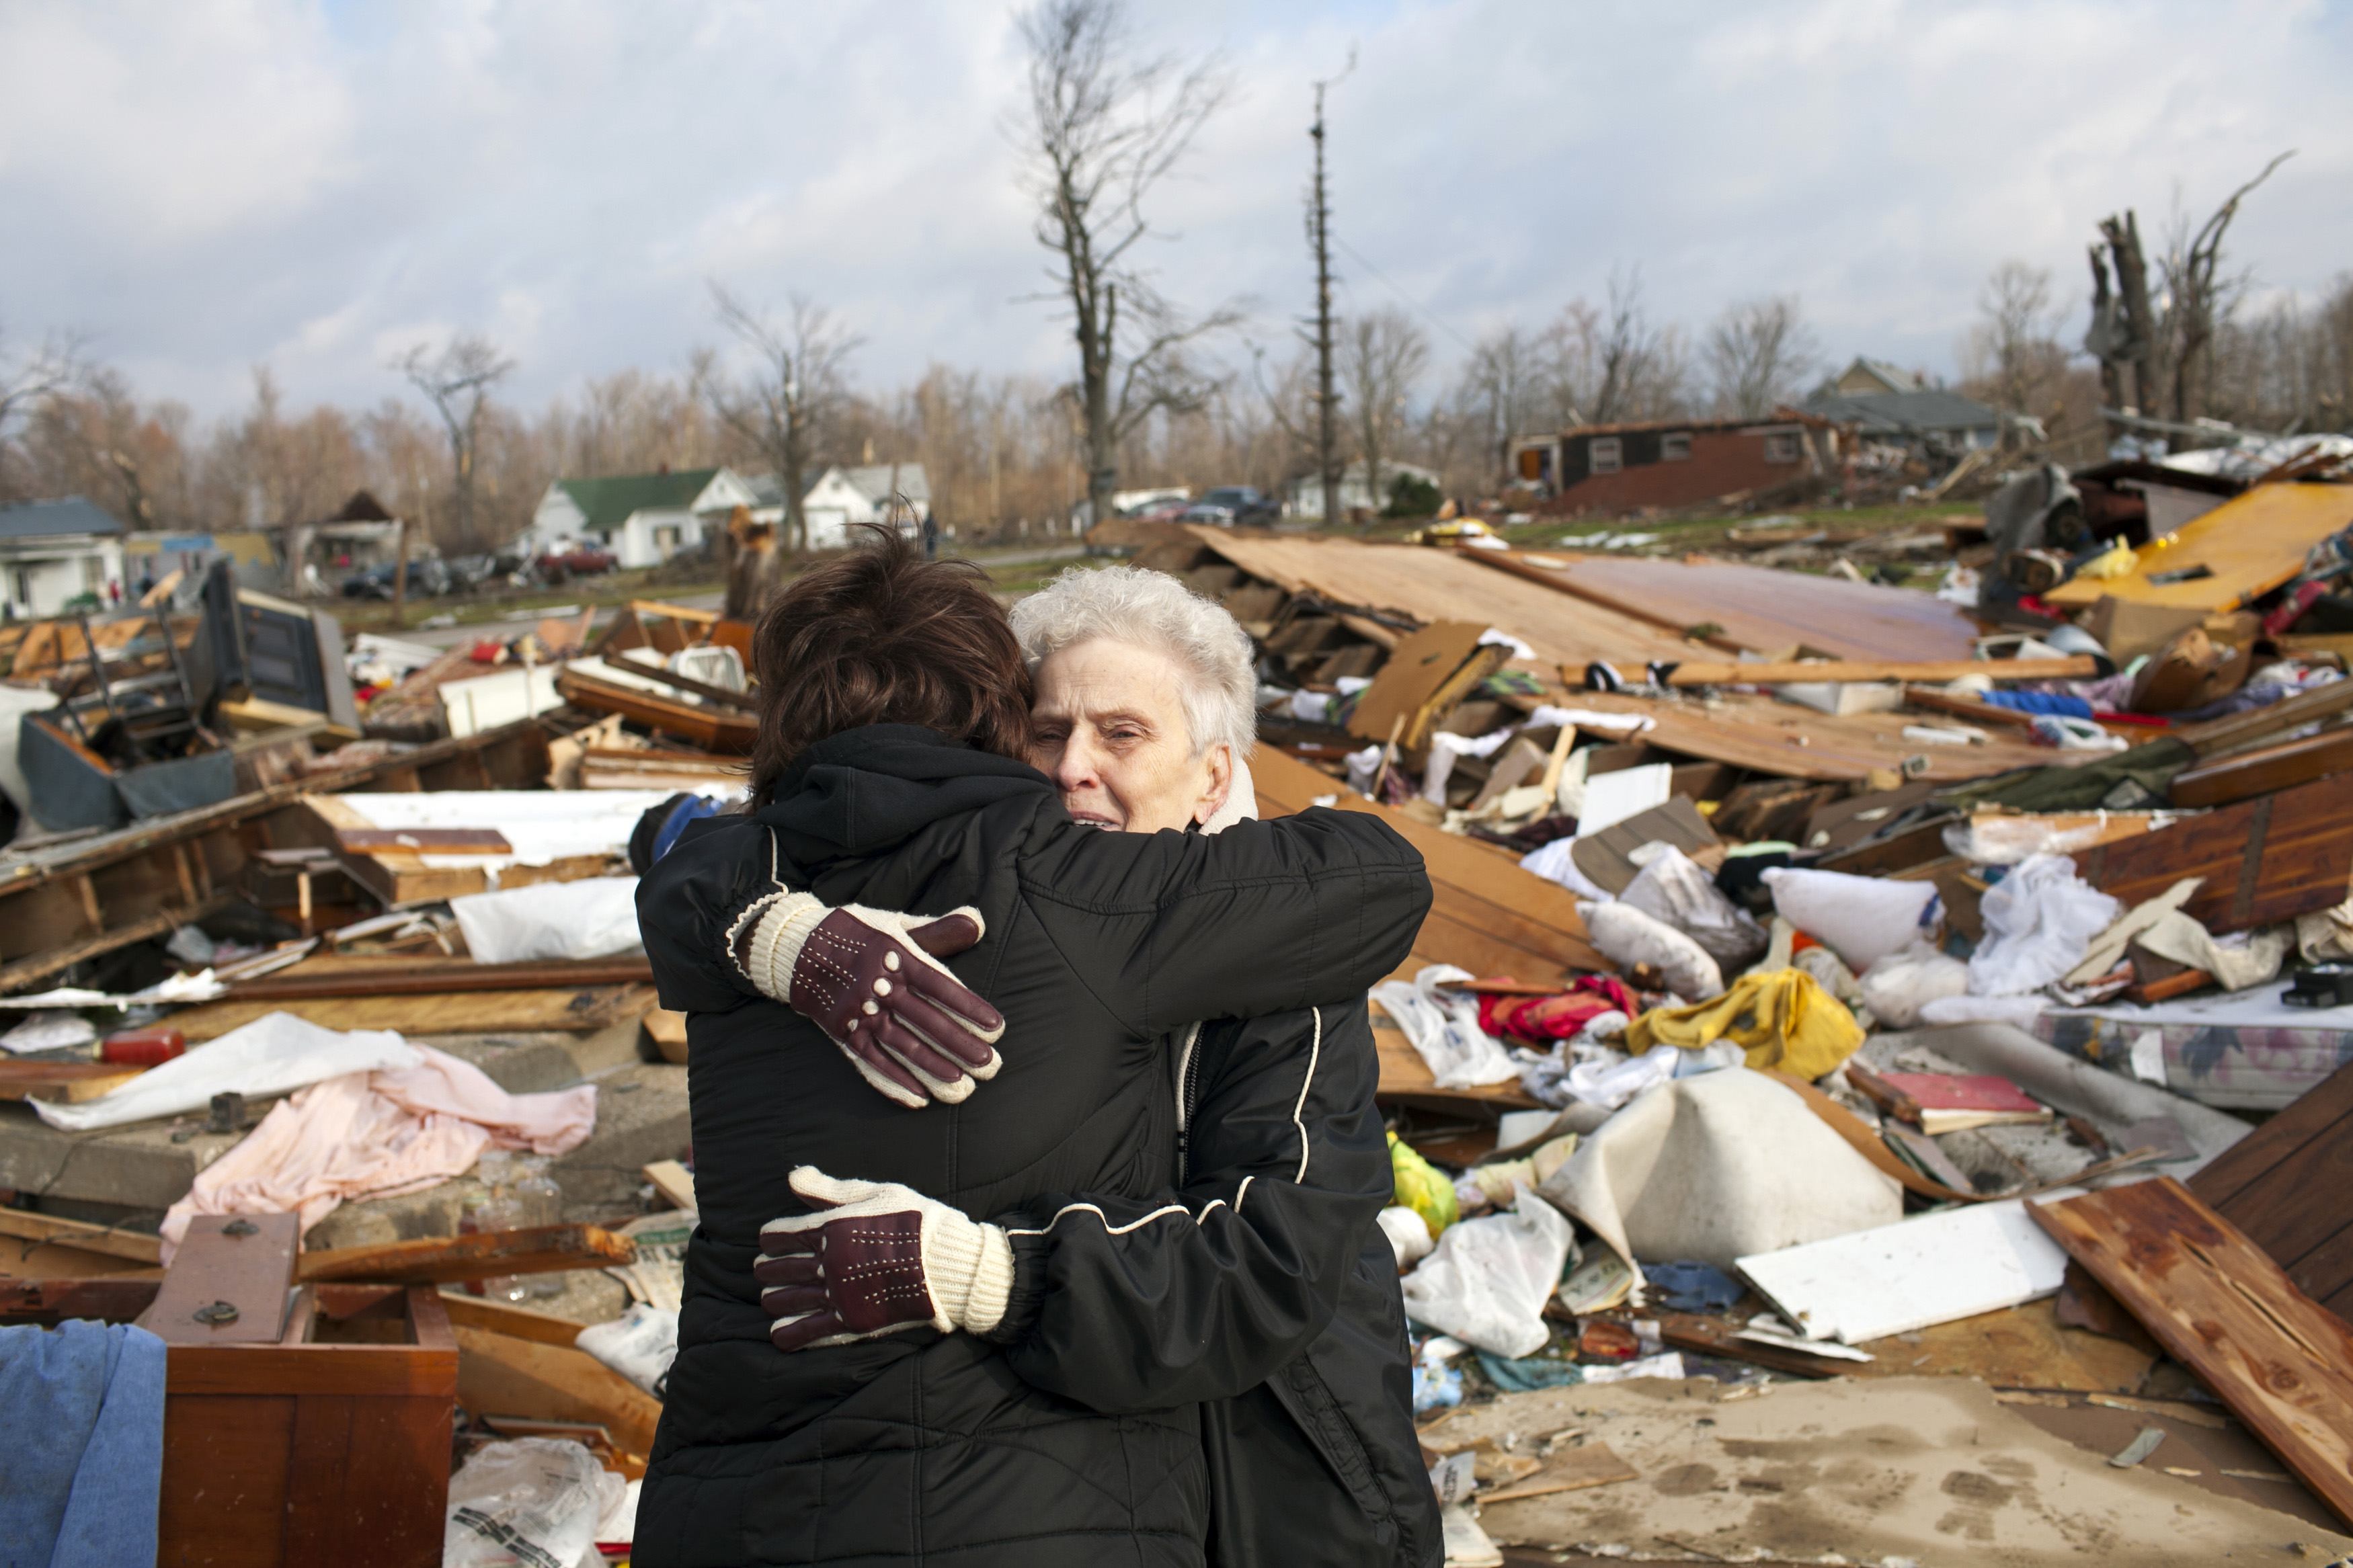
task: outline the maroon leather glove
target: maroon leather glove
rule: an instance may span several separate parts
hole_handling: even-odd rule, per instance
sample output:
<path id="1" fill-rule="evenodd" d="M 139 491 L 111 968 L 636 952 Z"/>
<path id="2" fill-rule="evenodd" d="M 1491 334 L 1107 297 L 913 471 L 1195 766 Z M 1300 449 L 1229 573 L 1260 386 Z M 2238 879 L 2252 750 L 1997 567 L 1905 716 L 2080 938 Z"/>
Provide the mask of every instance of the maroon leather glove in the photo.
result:
<path id="1" fill-rule="evenodd" d="M 763 1253 L 753 1265 L 765 1309 L 773 1319 L 771 1340 L 782 1351 L 849 1342 L 921 1327 L 986 1333 L 1002 1321 L 1013 1279 L 1015 1260 L 1003 1229 L 971 1218 L 902 1184 L 837 1180 L 807 1165 L 793 1172 L 792 1185 L 818 1212 L 772 1221 L 762 1232 Z"/>
<path id="2" fill-rule="evenodd" d="M 978 910 L 966 908 L 933 921 L 854 905 L 831 908 L 807 892 L 783 892 L 754 904 L 737 923 L 731 940 L 736 962 L 756 988 L 818 1025 L 873 1089 L 903 1106 L 917 1110 L 933 1101 L 959 1102 L 1002 1065 L 994 1045 L 1005 1030 L 1002 1015 L 963 984 L 937 959 L 965 951 L 980 940 L 985 929 Z"/>

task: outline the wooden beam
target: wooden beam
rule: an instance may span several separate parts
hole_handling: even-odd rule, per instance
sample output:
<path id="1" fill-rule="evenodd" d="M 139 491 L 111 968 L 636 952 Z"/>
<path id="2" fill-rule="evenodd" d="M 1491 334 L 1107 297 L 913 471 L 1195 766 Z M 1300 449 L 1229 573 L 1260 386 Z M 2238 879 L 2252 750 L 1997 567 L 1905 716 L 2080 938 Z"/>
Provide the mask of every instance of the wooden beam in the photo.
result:
<path id="1" fill-rule="evenodd" d="M 562 1225 L 303 1253 L 299 1259 L 298 1278 L 305 1281 L 358 1281 L 418 1284 L 464 1281 L 497 1276 L 599 1268 L 630 1263 L 635 1258 L 634 1244 L 627 1238 L 589 1225 Z"/>
<path id="2" fill-rule="evenodd" d="M 453 1330 L 459 1347 L 458 1397 L 469 1410 L 489 1415 L 510 1415 L 602 1425 L 618 1446 L 642 1456 L 650 1453 L 662 1406 L 654 1397 L 586 1352 L 458 1324 Z"/>
<path id="3" fill-rule="evenodd" d="M 54 1242 L 79 1249 L 152 1265 L 161 1264 L 161 1241 L 155 1236 L 12 1208 L 0 1207 L 0 1235 L 35 1242 Z M 21 1268 L 32 1249 L 20 1249 L 14 1261 Z"/>
<path id="4" fill-rule="evenodd" d="M 226 1000 L 239 1002 L 274 1001 L 513 990 L 567 990 L 591 986 L 651 983 L 650 961 L 641 954 L 601 959 L 569 961 L 537 961 L 506 963 L 456 963 L 335 970 L 309 976 L 293 971 L 232 985 Z"/>
<path id="5" fill-rule="evenodd" d="M 449 1321 L 454 1327 L 482 1330 L 535 1342 L 565 1347 L 573 1346 L 583 1325 L 564 1318 L 506 1302 L 459 1292 L 442 1292 L 439 1299 Z"/>
<path id="6" fill-rule="evenodd" d="M 2263 746 L 2197 763 L 2175 775 L 2168 788 L 2168 798 L 2174 805 L 2195 807 L 2221 805 L 2353 769 L 2353 726 L 2345 726 L 2304 739 Z"/>
<path id="7" fill-rule="evenodd" d="M 2353 680 L 2342 680 L 2300 693 L 2263 707 L 2181 730 L 2179 734 L 2200 758 L 2212 757 L 2272 735 L 2353 708 Z"/>
<path id="8" fill-rule="evenodd" d="M 1940 683 L 1979 675 L 1999 680 L 2033 680 L 2096 678 L 2099 662 L 2089 655 L 2051 659 L 1905 661 L 1849 660 L 1736 663 L 1682 663 L 1667 676 L 1667 685 L 1676 688 L 1727 684 L 1849 683 L 1887 681 Z"/>

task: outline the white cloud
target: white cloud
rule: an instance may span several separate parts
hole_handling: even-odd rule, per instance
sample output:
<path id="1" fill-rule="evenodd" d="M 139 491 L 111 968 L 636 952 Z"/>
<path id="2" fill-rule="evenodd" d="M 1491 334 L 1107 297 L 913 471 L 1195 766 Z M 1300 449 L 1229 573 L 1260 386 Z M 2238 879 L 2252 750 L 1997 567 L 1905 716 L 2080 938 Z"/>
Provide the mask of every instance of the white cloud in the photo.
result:
<path id="1" fill-rule="evenodd" d="M 715 333 L 702 279 L 715 275 L 758 300 L 807 292 L 867 338 L 855 369 L 871 385 L 901 383 L 934 362 L 1061 374 L 1068 354 L 1051 306 L 1002 122 L 1021 97 L 1021 60 L 1008 13 L 953 0 L 841 7 L 565 0 L 315 8 L 283 0 L 72 6 L 37 1 L 0 9 L 0 203 L 13 231 L 0 263 L 0 321 L 82 328 L 147 387 L 218 412 L 246 396 L 249 363 L 270 359 L 293 397 L 370 402 L 397 388 L 384 359 L 429 322 L 490 329 L 522 362 L 514 393 L 530 401 L 620 366 L 670 367 Z M 1180 300 L 1255 300 L 1260 342 L 1278 342 L 1309 299 L 1300 216 L 1310 82 L 1361 58 L 1331 100 L 1333 180 L 1347 300 L 1389 304 L 1400 292 L 1433 323 L 1441 363 L 1481 329 L 1600 295 L 1613 267 L 1640 263 L 1655 309 L 1697 326 L 1732 298 L 1798 291 L 1828 348 L 1947 367 L 1986 272 L 2012 255 L 2052 268 L 2061 298 L 2079 299 L 2093 222 L 2131 204 L 2154 242 L 2174 193 L 2200 214 L 2281 148 L 2302 151 L 2241 215 L 2232 247 L 2270 290 L 2317 290 L 2352 257 L 2353 26 L 2325 3 L 2127 5 L 2120 0 L 1795 0 L 1769 6 L 1564 7 L 1539 0 L 1462 0 L 1329 12 L 1228 5 L 1137 11 L 1156 44 L 1227 50 L 1241 89 L 1162 201 L 1151 265 Z"/>

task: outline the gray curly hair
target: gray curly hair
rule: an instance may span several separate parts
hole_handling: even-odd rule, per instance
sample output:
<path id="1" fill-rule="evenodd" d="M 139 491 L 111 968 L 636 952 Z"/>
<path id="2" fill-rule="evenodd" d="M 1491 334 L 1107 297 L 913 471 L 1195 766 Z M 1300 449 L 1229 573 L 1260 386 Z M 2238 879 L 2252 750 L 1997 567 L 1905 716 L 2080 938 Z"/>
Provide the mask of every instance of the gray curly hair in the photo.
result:
<path id="1" fill-rule="evenodd" d="M 1164 652 L 1186 672 L 1182 689 L 1193 755 L 1223 741 L 1238 761 L 1247 756 L 1254 743 L 1257 687 L 1250 640 L 1229 613 L 1163 573 L 1128 566 L 1071 569 L 1010 609 L 1010 622 L 1030 669 L 1056 651 L 1096 638 L 1106 638 Z"/>

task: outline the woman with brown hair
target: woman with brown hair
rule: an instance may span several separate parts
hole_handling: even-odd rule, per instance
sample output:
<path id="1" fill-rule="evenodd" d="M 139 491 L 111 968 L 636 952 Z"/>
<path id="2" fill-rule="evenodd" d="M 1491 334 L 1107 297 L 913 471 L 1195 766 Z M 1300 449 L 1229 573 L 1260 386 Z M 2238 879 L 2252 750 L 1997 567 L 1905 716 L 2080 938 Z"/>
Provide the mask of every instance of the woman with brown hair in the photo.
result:
<path id="1" fill-rule="evenodd" d="M 1178 1090 L 1161 1038 L 1183 1024 L 1350 1002 L 1404 959 L 1430 900 L 1419 857 L 1377 818 L 1324 811 L 1204 835 L 1108 833 L 1071 821 L 1050 781 L 1022 762 L 1030 692 L 1019 647 L 979 574 L 957 563 L 926 563 L 895 537 L 803 574 L 763 619 L 754 651 L 765 704 L 752 813 L 692 825 L 640 885 L 640 922 L 666 1005 L 687 1011 L 700 1226 L 689 1253 L 680 1347 L 640 1515 L 638 1558 L 644 1565 L 747 1563 L 1187 1564 L 1201 1563 L 1208 1505 L 1198 1415 L 1192 1407 L 1109 1416 L 1084 1404 L 1090 1343 L 1027 1347 L 1059 1359 L 1072 1398 L 1043 1394 L 1009 1370 L 998 1326 L 1036 1320 L 966 1215 L 1001 1215 L 1056 1192 L 1140 1198 L 1165 1186 L 1175 1160 Z M 833 1342 L 780 1356 L 751 1270 L 764 1224 L 813 1209 L 789 1180 L 798 1165 L 926 1194 L 938 1212 L 850 1237 L 881 1275 L 920 1264 L 934 1327 L 870 1338 L 853 1322 Z M 952 1085 L 960 1065 L 994 1079 L 987 1093 L 912 1115 L 868 1088 Z M 931 952 L 953 955 L 953 985 L 934 971 Z"/>

